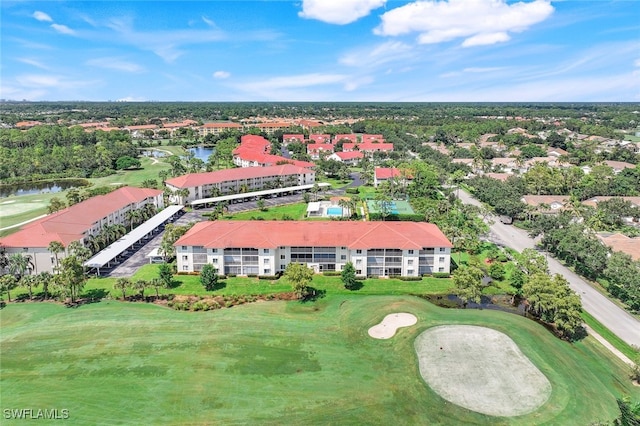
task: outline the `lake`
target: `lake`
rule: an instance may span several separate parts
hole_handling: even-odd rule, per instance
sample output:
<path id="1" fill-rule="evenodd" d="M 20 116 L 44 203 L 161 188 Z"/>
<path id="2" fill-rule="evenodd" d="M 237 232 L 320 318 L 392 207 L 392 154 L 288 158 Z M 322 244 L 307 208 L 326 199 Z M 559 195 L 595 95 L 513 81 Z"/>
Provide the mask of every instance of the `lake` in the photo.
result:
<path id="1" fill-rule="evenodd" d="M 215 150 L 215 148 L 209 147 L 204 147 L 198 146 L 200 147 L 190 148 L 188 152 L 192 152 L 195 156 L 197 158 L 201 160 L 206 163 L 207 162 L 209 157 Z"/>
<path id="2" fill-rule="evenodd" d="M 63 180 L 32 182 L 10 185 L 0 185 L 0 198 L 5 198 L 11 196 L 15 196 L 35 194 L 46 193 L 56 193 L 71 188 L 76 187 L 89 186 L 89 181 L 82 179 L 65 179 Z"/>

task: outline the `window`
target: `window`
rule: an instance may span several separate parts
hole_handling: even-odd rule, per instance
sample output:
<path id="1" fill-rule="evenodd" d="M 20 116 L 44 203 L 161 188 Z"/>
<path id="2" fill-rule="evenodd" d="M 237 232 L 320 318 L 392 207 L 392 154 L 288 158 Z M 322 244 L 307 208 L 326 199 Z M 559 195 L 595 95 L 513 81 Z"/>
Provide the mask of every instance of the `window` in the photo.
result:
<path id="1" fill-rule="evenodd" d="M 263 264 L 264 264 L 268 265 L 270 260 L 271 259 L 266 258 L 264 259 L 263 260 Z"/>
<path id="2" fill-rule="evenodd" d="M 341 247 L 342 250 L 346 250 L 347 248 L 348 247 L 343 247 L 345 246 Z"/>
<path id="3" fill-rule="evenodd" d="M 407 275 L 414 275 L 414 270 L 412 269 L 408 269 L 407 271 Z"/>
<path id="4" fill-rule="evenodd" d="M 183 266 L 183 271 L 188 271 L 188 266 L 186 265 Z"/>
<path id="5" fill-rule="evenodd" d="M 358 249 L 356 250 L 356 254 L 362 254 L 362 250 Z"/>
<path id="6" fill-rule="evenodd" d="M 414 250 L 408 250 L 408 254 L 412 255 L 413 253 L 414 255 Z"/>
<path id="7" fill-rule="evenodd" d="M 269 274 L 271 273 L 271 269 L 270 269 L 266 268 L 268 269 L 263 269 L 263 273 L 265 274 Z"/>
<path id="8" fill-rule="evenodd" d="M 445 252 L 446 249 L 444 247 L 440 247 L 439 250 L 441 252 Z"/>
<path id="9" fill-rule="evenodd" d="M 281 260 L 284 260 L 285 259 L 285 255 L 283 254 L 281 254 L 280 257 Z"/>
<path id="10" fill-rule="evenodd" d="M 187 255 L 183 255 L 182 258 L 183 261 L 187 261 L 188 260 L 188 256 Z"/>
<path id="11" fill-rule="evenodd" d="M 361 265 L 362 263 L 362 259 L 357 259 L 356 261 L 356 265 Z"/>
<path id="12" fill-rule="evenodd" d="M 218 258 L 213 258 L 212 261 L 212 263 L 217 264 L 218 262 Z"/>
<path id="13" fill-rule="evenodd" d="M 187 247 L 185 246 L 181 246 L 181 250 L 186 251 L 187 249 Z"/>
<path id="14" fill-rule="evenodd" d="M 55 257 L 53 256 L 50 257 L 51 263 L 53 266 L 55 263 Z"/>
<path id="15" fill-rule="evenodd" d="M 444 267 L 439 267 L 439 272 L 444 272 Z"/>
<path id="16" fill-rule="evenodd" d="M 409 265 L 413 265 L 413 260 L 411 259 L 409 259 L 407 263 Z"/>
<path id="17" fill-rule="evenodd" d="M 362 275 L 362 271 L 363 270 L 360 269 L 356 270 L 356 275 Z"/>
<path id="18" fill-rule="evenodd" d="M 214 249 L 211 249 L 211 253 L 217 253 L 218 250 L 216 248 L 212 248 Z"/>
<path id="19" fill-rule="evenodd" d="M 269 254 L 269 249 L 263 249 L 263 254 Z"/>
<path id="20" fill-rule="evenodd" d="M 445 261 L 445 257 L 439 257 L 439 262 L 444 262 Z"/>
<path id="21" fill-rule="evenodd" d="M 341 260 L 346 260 L 346 255 L 342 254 L 344 255 L 341 255 Z"/>

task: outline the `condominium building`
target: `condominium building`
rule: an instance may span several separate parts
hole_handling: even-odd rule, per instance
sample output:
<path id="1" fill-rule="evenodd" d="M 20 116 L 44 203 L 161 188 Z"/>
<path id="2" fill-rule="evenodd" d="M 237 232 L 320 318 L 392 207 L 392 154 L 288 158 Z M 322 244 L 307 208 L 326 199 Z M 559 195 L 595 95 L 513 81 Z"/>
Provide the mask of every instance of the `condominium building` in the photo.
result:
<path id="1" fill-rule="evenodd" d="M 125 225 L 129 219 L 127 212 L 141 209 L 148 204 L 152 204 L 157 210 L 163 207 L 162 191 L 151 189 L 131 187 L 123 187 L 105 195 L 99 195 L 52 214 L 23 226 L 19 231 L 4 238 L 0 239 L 0 245 L 4 247 L 8 253 L 21 253 L 30 257 L 34 267 L 33 272 L 38 273 L 46 271 L 51 273 L 55 264 L 55 255 L 48 250 L 49 244 L 53 241 L 58 241 L 66 247 L 74 240 L 84 244 L 89 236 L 97 236 L 105 226 L 118 224 Z M 65 253 L 60 253 L 58 257 L 63 258 Z"/>
<path id="2" fill-rule="evenodd" d="M 418 276 L 435 272 L 450 273 L 451 243 L 435 224 L 407 222 L 355 222 L 329 221 L 325 222 L 301 221 L 215 221 L 198 223 L 175 243 L 178 271 L 187 272 L 200 271 L 205 264 L 211 264 L 222 274 L 253 275 L 271 275 L 284 270 L 290 262 L 303 263 L 317 272 L 332 271 L 341 271 L 347 262 L 352 262 L 358 276 Z"/>
<path id="3" fill-rule="evenodd" d="M 240 193 L 246 193 L 260 190 L 305 185 L 315 183 L 315 172 L 310 169 L 287 164 L 264 167 L 236 168 L 204 173 L 193 173 L 169 179 L 165 182 L 166 186 L 175 193 L 184 188 L 189 190 L 189 196 L 177 196 L 179 204 L 183 204 L 200 199 Z"/>

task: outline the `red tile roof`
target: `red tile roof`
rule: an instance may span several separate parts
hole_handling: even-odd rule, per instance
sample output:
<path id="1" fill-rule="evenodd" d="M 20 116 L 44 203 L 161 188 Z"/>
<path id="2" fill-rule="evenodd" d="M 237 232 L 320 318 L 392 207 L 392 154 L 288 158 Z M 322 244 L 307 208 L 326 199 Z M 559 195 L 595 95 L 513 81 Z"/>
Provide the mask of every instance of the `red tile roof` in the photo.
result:
<path id="1" fill-rule="evenodd" d="M 178 188 L 185 188 L 237 180 L 273 176 L 282 176 L 304 174 L 313 172 L 307 168 L 300 167 L 289 164 L 263 167 L 236 168 L 204 173 L 194 173 L 168 179 L 166 183 Z"/>
<path id="2" fill-rule="evenodd" d="M 242 127 L 243 126 L 237 123 L 225 122 L 216 122 L 214 123 L 206 123 L 201 127 L 206 128 L 228 128 L 241 129 Z"/>
<path id="3" fill-rule="evenodd" d="M 307 145 L 307 152 L 309 153 L 322 151 L 326 151 L 333 152 L 335 146 L 329 143 L 313 143 Z"/>
<path id="4" fill-rule="evenodd" d="M 376 167 L 375 170 L 375 178 L 378 179 L 389 179 L 395 177 L 401 177 L 401 173 L 399 169 L 395 168 L 390 168 Z"/>
<path id="5" fill-rule="evenodd" d="M 633 260 L 640 261 L 640 237 L 631 238 L 619 233 L 617 233 L 609 236 L 597 235 L 600 240 L 614 251 L 617 251 L 625 253 L 631 256 Z"/>
<path id="6" fill-rule="evenodd" d="M 375 151 L 393 151 L 393 143 L 382 143 L 366 142 L 361 143 L 344 143 L 342 148 L 346 151 L 355 150 L 357 146 L 359 151 L 365 152 L 370 151 L 368 152 Z"/>
<path id="7" fill-rule="evenodd" d="M 330 143 L 331 137 L 329 134 L 310 134 L 309 137 L 309 141 L 312 142 L 321 144 L 326 143 Z"/>
<path id="8" fill-rule="evenodd" d="M 348 152 L 337 152 L 333 154 L 337 155 L 342 161 L 354 159 L 359 159 L 364 157 L 363 153 L 359 151 L 350 151 Z"/>
<path id="9" fill-rule="evenodd" d="M 426 247 L 452 247 L 451 243 L 435 224 L 408 222 L 349 222 L 329 221 L 325 222 L 303 221 L 214 221 L 198 223 L 176 242 L 174 246 L 202 246 L 210 248 L 274 248 L 282 246 L 345 246 L 352 249 L 393 248 L 419 250 Z"/>
<path id="10" fill-rule="evenodd" d="M 355 134 L 336 134 L 334 138 L 334 143 L 335 143 L 341 140 L 346 140 L 350 141 L 354 143 L 358 142 L 357 135 Z"/>
<path id="11" fill-rule="evenodd" d="M 6 247 L 47 247 L 51 241 L 60 241 L 66 246 L 69 242 L 81 240 L 83 233 L 91 228 L 94 223 L 130 204 L 140 202 L 150 197 L 155 197 L 163 193 L 160 190 L 130 187 L 122 187 L 108 194 L 94 197 L 65 209 L 23 226 L 21 230 L 4 238 L 0 239 L 0 244 Z"/>
<path id="12" fill-rule="evenodd" d="M 273 166 L 286 163 L 295 165 L 301 167 L 315 167 L 314 163 L 289 159 L 281 156 L 269 154 L 265 153 L 270 149 L 270 144 L 268 140 L 261 136 L 253 135 L 245 135 L 241 137 L 241 144 L 233 152 L 234 157 L 240 158 L 245 161 L 255 162 L 261 165 Z"/>

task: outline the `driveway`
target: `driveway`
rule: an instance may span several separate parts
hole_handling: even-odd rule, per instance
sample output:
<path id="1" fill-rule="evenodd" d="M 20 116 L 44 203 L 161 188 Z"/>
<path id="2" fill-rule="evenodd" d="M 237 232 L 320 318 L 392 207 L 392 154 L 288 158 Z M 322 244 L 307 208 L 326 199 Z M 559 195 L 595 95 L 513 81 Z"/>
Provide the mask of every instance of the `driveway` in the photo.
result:
<path id="1" fill-rule="evenodd" d="M 610 330 L 630 345 L 640 346 L 640 321 L 615 304 L 595 289 L 578 275 L 547 254 L 549 269 L 552 274 L 559 274 L 565 277 L 574 291 L 581 297 L 583 306 L 585 310 Z M 523 230 L 500 222 L 497 216 L 490 218 L 495 222 L 490 228 L 491 232 L 490 239 L 495 243 L 510 247 L 520 252 L 526 248 L 535 248 L 535 241 Z M 463 203 L 481 206 L 480 202 L 464 191 L 460 189 L 459 197 Z"/>

